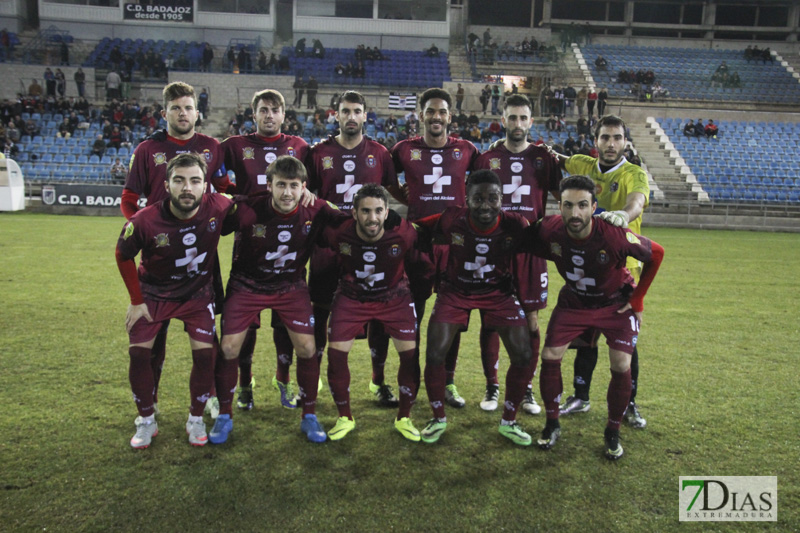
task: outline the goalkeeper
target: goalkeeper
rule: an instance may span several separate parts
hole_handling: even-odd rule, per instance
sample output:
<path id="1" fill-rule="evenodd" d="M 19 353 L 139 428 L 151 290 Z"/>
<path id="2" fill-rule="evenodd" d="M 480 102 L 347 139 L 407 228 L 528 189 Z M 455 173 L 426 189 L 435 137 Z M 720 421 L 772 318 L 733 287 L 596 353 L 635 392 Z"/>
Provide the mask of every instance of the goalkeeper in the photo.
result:
<path id="1" fill-rule="evenodd" d="M 595 181 L 599 217 L 616 226 L 631 228 L 634 233 L 641 234 L 641 217 L 643 210 L 648 204 L 649 190 L 648 177 L 644 170 L 626 160 L 624 156 L 627 129 L 623 120 L 616 116 L 608 115 L 599 120 L 595 127 L 595 145 L 599 153 L 598 159 L 579 154 L 567 158 L 560 156 L 562 167 L 572 175 L 587 175 Z M 575 394 L 568 397 L 560 409 L 561 416 L 590 410 L 589 393 L 592 375 L 598 356 L 595 339 L 584 339 L 589 346 L 578 347 L 574 368 L 574 382 Z M 637 390 L 639 369 L 638 360 L 638 349 L 634 349 L 631 363 L 632 391 L 630 401 L 624 418 L 633 428 L 644 428 L 647 422 L 640 414 L 635 401 Z M 626 265 L 638 284 L 643 263 L 630 256 Z"/>

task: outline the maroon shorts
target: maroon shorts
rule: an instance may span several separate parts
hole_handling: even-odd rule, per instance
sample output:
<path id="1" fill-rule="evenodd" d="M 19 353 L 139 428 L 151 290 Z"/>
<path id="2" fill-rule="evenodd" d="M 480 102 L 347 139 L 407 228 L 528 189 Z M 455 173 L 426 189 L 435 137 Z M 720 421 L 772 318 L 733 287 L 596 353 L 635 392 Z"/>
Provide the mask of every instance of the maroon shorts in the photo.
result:
<path id="1" fill-rule="evenodd" d="M 258 319 L 259 313 L 265 309 L 272 309 L 273 314 L 277 314 L 284 326 L 290 330 L 302 334 L 314 334 L 314 319 L 307 287 L 302 287 L 288 292 L 272 294 L 261 294 L 238 290 L 232 290 L 228 292 L 223 313 L 222 326 L 222 335 L 229 335 L 239 333 L 245 330 Z"/>
<path id="2" fill-rule="evenodd" d="M 178 319 L 184 322 L 184 329 L 193 340 L 211 344 L 215 335 L 215 315 L 213 302 L 203 298 L 199 298 L 183 302 L 160 301 L 144 299 L 153 321 L 149 322 L 144 317 L 137 321 L 133 326 L 129 334 L 130 344 L 142 344 L 154 339 L 163 325 L 171 319 Z"/>
<path id="3" fill-rule="evenodd" d="M 329 306 L 333 299 L 334 294 L 337 288 L 340 274 L 339 262 L 337 252 L 331 249 L 315 247 L 310 260 L 309 289 L 311 300 L 315 305 Z"/>
<path id="4" fill-rule="evenodd" d="M 466 329 L 469 322 L 470 311 L 474 309 L 482 310 L 482 325 L 492 328 L 497 327 L 527 327 L 527 321 L 526 316 L 515 296 L 495 291 L 485 294 L 464 296 L 451 290 L 444 290 L 438 293 L 429 322 L 458 324 Z"/>
<path id="5" fill-rule="evenodd" d="M 388 301 L 370 302 L 361 302 L 337 293 L 332 305 L 328 331 L 329 342 L 344 342 L 354 339 L 363 332 L 365 325 L 373 320 L 382 324 L 386 333 L 395 339 L 406 341 L 414 341 L 416 337 L 416 314 L 411 295 L 407 294 Z"/>
<path id="6" fill-rule="evenodd" d="M 556 306 L 549 320 L 545 342 L 545 347 L 555 347 L 567 345 L 573 340 L 589 330 L 596 330 L 604 335 L 609 348 L 632 354 L 638 340 L 639 324 L 632 310 L 628 310 L 624 313 L 616 313 L 621 306 L 616 305 L 597 309 L 566 309 Z"/>
<path id="7" fill-rule="evenodd" d="M 514 262 L 514 272 L 515 282 L 520 303 L 524 311 L 528 313 L 547 308 L 548 286 L 547 263 L 545 259 L 526 253 L 521 253 L 516 255 Z"/>

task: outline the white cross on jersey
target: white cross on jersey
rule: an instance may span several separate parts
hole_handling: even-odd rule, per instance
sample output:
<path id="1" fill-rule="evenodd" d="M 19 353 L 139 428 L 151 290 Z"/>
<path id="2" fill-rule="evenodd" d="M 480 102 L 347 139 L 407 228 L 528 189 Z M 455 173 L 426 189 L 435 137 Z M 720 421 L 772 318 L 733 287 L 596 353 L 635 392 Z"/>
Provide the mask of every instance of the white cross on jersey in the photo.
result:
<path id="1" fill-rule="evenodd" d="M 465 262 L 464 266 L 465 270 L 469 271 L 473 271 L 473 277 L 477 279 L 483 279 L 485 273 L 490 272 L 494 270 L 495 266 L 487 263 L 487 258 L 483 256 L 476 256 L 475 262 Z"/>
<path id="2" fill-rule="evenodd" d="M 576 287 L 580 290 L 586 290 L 588 286 L 597 286 L 594 278 L 584 278 L 585 271 L 579 268 L 575 268 L 574 273 L 566 273 L 567 278 L 571 281 L 576 281 Z"/>
<path id="3" fill-rule="evenodd" d="M 432 193 L 442 193 L 443 189 L 443 185 L 451 185 L 451 176 L 447 175 L 443 175 L 443 171 L 442 167 L 434 167 L 432 170 L 432 174 L 428 175 L 424 175 L 424 184 L 428 185 L 432 185 Z"/>
<path id="4" fill-rule="evenodd" d="M 364 271 L 356 270 L 356 274 L 357 278 L 362 279 L 371 287 L 373 287 L 376 281 L 380 281 L 384 279 L 384 273 L 375 273 L 375 265 L 367 264 L 365 267 Z"/>
<path id="5" fill-rule="evenodd" d="M 276 252 L 268 252 L 265 256 L 267 260 L 274 260 L 274 268 L 279 269 L 284 267 L 287 262 L 295 260 L 298 252 L 287 253 L 290 248 L 286 245 L 280 245 Z"/>
<path id="6" fill-rule="evenodd" d="M 511 194 L 511 199 L 512 203 L 521 203 L 523 195 L 531 195 L 531 189 L 530 185 L 521 186 L 522 180 L 522 176 L 515 175 L 511 179 L 511 184 L 503 185 L 503 194 Z"/>
<path id="7" fill-rule="evenodd" d="M 344 195 L 344 201 L 348 202 L 352 202 L 355 195 L 362 186 L 361 184 L 354 184 L 355 176 L 353 175 L 344 175 L 345 179 L 344 183 L 338 184 L 336 186 L 336 193 Z"/>
<path id="8" fill-rule="evenodd" d="M 203 262 L 206 257 L 207 253 L 205 252 L 197 256 L 198 251 L 196 247 L 186 249 L 186 254 L 185 258 L 175 260 L 176 267 L 181 267 L 186 266 L 189 273 L 200 271 L 198 265 Z"/>

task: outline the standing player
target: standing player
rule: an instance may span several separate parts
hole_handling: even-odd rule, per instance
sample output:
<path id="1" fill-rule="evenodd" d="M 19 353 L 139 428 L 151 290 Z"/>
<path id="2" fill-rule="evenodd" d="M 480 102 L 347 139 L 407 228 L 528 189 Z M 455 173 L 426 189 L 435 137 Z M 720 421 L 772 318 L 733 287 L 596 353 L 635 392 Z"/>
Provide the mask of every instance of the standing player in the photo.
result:
<path id="1" fill-rule="evenodd" d="M 340 133 L 313 147 L 308 158 L 309 186 L 321 199 L 329 201 L 348 214 L 353 208 L 354 197 L 363 185 L 370 183 L 379 184 L 393 190 L 396 196 L 402 197 L 395 185 L 396 177 L 393 163 L 387 148 L 363 136 L 363 125 L 366 120 L 364 96 L 355 91 L 346 91 L 341 95 L 336 113 L 340 128 Z M 317 248 L 312 255 L 309 282 L 310 291 L 314 309 L 317 352 L 321 358 L 326 344 L 328 318 L 330 313 L 330 307 L 339 277 L 339 268 L 336 251 L 324 248 Z M 388 350 L 388 337 L 382 342 L 381 336 L 375 333 L 376 327 L 370 327 L 370 344 L 373 368 L 370 389 L 382 406 L 398 407 L 398 400 L 384 380 L 384 366 Z"/>
<path id="2" fill-rule="evenodd" d="M 516 415 L 530 380 L 531 346 L 525 314 L 514 294 L 512 268 L 529 221 L 519 214 L 503 211 L 500 179 L 490 169 L 471 172 L 467 182 L 467 208 L 449 207 L 441 214 L 419 220 L 421 225 L 433 228 L 434 242 L 446 243 L 449 248 L 446 269 L 428 325 L 425 383 L 434 416 L 421 433 L 422 441 L 429 443 L 437 442 L 447 427 L 444 405 L 446 389 L 445 357 L 458 332 L 467 328 L 471 309 L 481 309 L 484 324 L 498 332 L 509 355 L 511 364 L 506 375 L 506 394 L 499 432 L 516 444 L 526 446 L 531 444 L 532 438 L 516 424 Z"/>
<path id="3" fill-rule="evenodd" d="M 323 442 L 327 437 L 315 414 L 319 369 L 314 340 L 314 322 L 308 290 L 305 280 L 305 265 L 311 253 L 312 243 L 321 229 L 349 217 L 319 199 L 305 208 L 300 203 L 306 180 L 306 169 L 300 161 L 290 156 L 280 156 L 265 170 L 270 193 L 252 197 L 241 203 L 238 211 L 225 226 L 226 233 L 236 229 L 239 235 L 238 250 L 234 257 L 228 285 L 222 324 L 222 348 L 221 381 L 219 389 L 221 412 L 209 436 L 212 443 L 224 443 L 233 427 L 231 404 L 236 384 L 239 356 L 250 326 L 262 310 L 270 308 L 284 324 L 297 355 L 297 381 L 303 405 L 301 428 L 311 442 Z"/>
<path id="4" fill-rule="evenodd" d="M 393 340 L 400 359 L 398 378 L 400 397 L 398 414 L 394 422 L 395 427 L 406 439 L 419 442 L 421 436 L 410 419 L 410 411 L 416 397 L 418 364 L 415 357 L 417 326 L 415 311 L 404 266 L 407 256 L 413 254 L 418 234 L 411 223 L 401 220 L 398 226 L 389 229 L 386 224 L 388 210 L 388 193 L 378 184 L 370 183 L 362 186 L 353 198 L 352 219 L 336 230 L 328 230 L 325 235 L 326 245 L 337 251 L 341 270 L 338 288 L 332 304 L 329 327 L 328 380 L 339 414 L 337 422 L 328 434 L 331 440 L 340 440 L 356 427 L 352 416 L 349 397 L 350 375 L 347 358 L 355 338 L 371 320 L 379 321 Z"/>
<path id="5" fill-rule="evenodd" d="M 558 159 L 544 147 L 534 145 L 528 142 L 528 133 L 533 122 L 532 105 L 526 96 L 514 93 L 505 100 L 502 120 L 506 130 L 506 137 L 502 143 L 479 156 L 475 164 L 476 168 L 490 169 L 498 175 L 502 184 L 503 210 L 516 212 L 532 223 L 544 217 L 548 191 L 558 200 L 558 187 L 561 177 Z M 540 338 L 537 312 L 547 306 L 548 281 L 546 261 L 531 254 L 521 253 L 515 257 L 515 280 L 517 292 L 521 305 L 526 314 L 531 342 L 531 377 L 535 372 L 539 356 Z M 492 411 L 497 408 L 499 395 L 497 368 L 499 357 L 499 338 L 497 333 L 482 326 L 480 336 L 482 362 L 487 382 L 485 398 L 480 404 L 481 409 Z M 530 382 L 522 406 L 525 413 L 538 414 L 541 410 L 533 396 Z"/>
<path id="6" fill-rule="evenodd" d="M 540 391 L 546 409 L 547 423 L 537 444 L 543 449 L 551 449 L 561 435 L 558 402 L 563 390 L 561 375 L 561 359 L 572 341 L 587 330 L 596 329 L 605 336 L 609 349 L 611 377 L 607 395 L 608 419 L 604 435 L 606 447 L 605 457 L 613 461 L 624 455 L 619 440 L 619 427 L 631 394 L 631 356 L 637 341 L 643 308 L 643 299 L 660 265 L 664 251 L 660 245 L 630 231 L 593 218 L 592 214 L 596 208 L 595 184 L 588 176 L 574 175 L 561 181 L 560 215 L 547 216 L 531 229 L 530 251 L 554 262 L 565 283 L 549 322 L 542 357 Z M 637 286 L 625 265 L 629 256 L 646 263 Z"/>
<path id="7" fill-rule="evenodd" d="M 253 134 L 228 137 L 222 144 L 226 170 L 234 172 L 236 183 L 227 190 L 250 195 L 268 190 L 267 167 L 283 155 L 289 155 L 303 161 L 308 154 L 308 145 L 303 138 L 280 133 L 285 117 L 285 101 L 283 95 L 277 91 L 269 89 L 255 92 L 251 103 L 257 131 Z M 277 364 L 276 373 L 272 380 L 273 386 L 279 393 L 281 405 L 287 408 L 296 408 L 296 402 L 290 379 L 290 367 L 292 359 L 292 341 L 285 327 L 274 323 L 273 336 L 277 354 Z M 250 326 L 244 340 L 239 358 L 240 386 L 237 404 L 240 409 L 253 409 L 253 389 L 255 382 L 252 372 L 252 360 L 256 342 L 256 333 L 260 325 L 260 315 Z M 240 238 L 238 232 L 235 236 L 234 255 L 237 251 Z"/>
<path id="8" fill-rule="evenodd" d="M 138 212 L 127 222 L 117 243 L 116 256 L 120 272 L 128 290 L 131 302 L 126 315 L 126 326 L 130 340 L 129 352 L 130 358 L 129 375 L 132 391 L 139 415 L 136 419 L 137 430 L 130 442 L 133 448 L 147 448 L 158 431 L 155 415 L 155 374 L 151 365 L 152 349 L 163 323 L 173 318 L 182 320 L 190 339 L 193 363 L 190 381 L 191 405 L 186 428 L 191 445 L 204 446 L 208 440 L 202 416 L 206 402 L 211 393 L 214 376 L 214 350 L 215 326 L 213 274 L 217 258 L 216 251 L 224 220 L 233 207 L 233 201 L 225 195 L 205 194 L 207 165 L 203 156 L 187 152 L 170 160 L 166 170 L 168 178 L 163 186 L 170 196 Z M 134 258 L 141 251 L 142 256 L 137 274 Z"/>
<path id="9" fill-rule="evenodd" d="M 184 153 L 197 153 L 203 155 L 207 164 L 206 183 L 216 180 L 221 174 L 222 159 L 219 142 L 213 138 L 194 131 L 198 116 L 196 96 L 193 87 L 183 82 L 174 82 L 166 85 L 162 92 L 164 105 L 162 116 L 167 122 L 167 130 L 159 130 L 137 146 L 130 161 L 129 172 L 125 182 L 121 200 L 121 211 L 128 220 L 138 211 L 138 202 L 140 197 L 145 197 L 148 205 L 153 205 L 169 197 L 163 185 L 167 178 L 167 163 L 177 155 Z M 166 337 L 169 324 L 167 319 L 158 335 L 152 349 L 153 358 L 151 362 L 154 378 L 154 399 L 157 413 L 158 389 L 165 356 Z M 209 401 L 209 409 L 215 417 L 219 409 L 217 399 L 213 396 Z M 221 279 L 216 282 L 218 304 L 221 304 L 222 288 Z"/>
<path id="10" fill-rule="evenodd" d="M 600 217 L 616 226 L 629 228 L 635 233 L 641 233 L 641 214 L 648 204 L 649 186 L 646 173 L 639 167 L 627 161 L 623 155 L 626 142 L 626 124 L 618 117 L 611 115 L 602 118 L 595 127 L 596 146 L 599 153 L 598 159 L 583 155 L 575 155 L 561 162 L 570 174 L 588 175 L 597 185 L 596 198 L 601 212 Z M 560 409 L 563 415 L 588 411 L 590 407 L 589 396 L 592 375 L 598 358 L 596 343 L 593 338 L 586 346 L 578 348 L 574 365 L 574 382 L 575 394 L 569 397 Z M 633 428 L 644 428 L 647 422 L 640 414 L 635 400 L 637 391 L 639 369 L 637 345 L 633 351 L 631 360 L 632 390 L 630 401 L 624 418 Z M 634 257 L 629 257 L 627 266 L 636 281 L 640 278 L 642 263 Z"/>
<path id="11" fill-rule="evenodd" d="M 409 221 L 414 222 L 422 218 L 441 213 L 449 206 L 462 207 L 466 205 L 465 192 L 466 173 L 473 169 L 478 152 L 474 145 L 466 140 L 448 137 L 447 132 L 451 119 L 452 97 L 446 90 L 431 87 L 423 93 L 420 99 L 421 116 L 425 127 L 423 136 L 405 140 L 396 144 L 391 150 L 397 172 L 405 172 L 406 200 L 409 207 L 407 217 Z M 412 274 L 411 287 L 418 319 L 421 323 L 424 314 L 425 304 L 433 289 L 435 275 L 443 269 L 446 262 L 447 247 L 436 245 L 433 250 L 432 260 L 436 267 L 436 273 L 423 279 Z M 460 339 L 459 333 L 453 341 L 446 363 L 447 373 L 446 398 L 452 407 L 463 407 L 465 402 L 458 392 L 454 379 Z"/>

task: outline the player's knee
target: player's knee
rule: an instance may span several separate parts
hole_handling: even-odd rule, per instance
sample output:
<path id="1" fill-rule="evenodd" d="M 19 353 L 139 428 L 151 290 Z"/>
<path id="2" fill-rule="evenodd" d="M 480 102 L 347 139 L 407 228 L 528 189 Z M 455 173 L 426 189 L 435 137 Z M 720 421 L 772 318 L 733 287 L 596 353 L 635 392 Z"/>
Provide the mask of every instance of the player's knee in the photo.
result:
<path id="1" fill-rule="evenodd" d="M 229 337 L 223 337 L 220 343 L 221 348 L 223 357 L 228 360 L 234 359 L 239 356 L 239 352 L 241 348 L 241 343 L 236 342 Z"/>
<path id="2" fill-rule="evenodd" d="M 297 357 L 303 359 L 310 359 L 316 355 L 316 344 L 312 337 L 310 340 L 304 340 L 296 343 L 294 346 Z"/>

